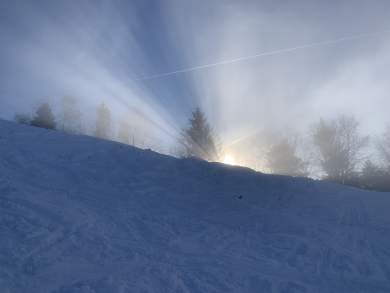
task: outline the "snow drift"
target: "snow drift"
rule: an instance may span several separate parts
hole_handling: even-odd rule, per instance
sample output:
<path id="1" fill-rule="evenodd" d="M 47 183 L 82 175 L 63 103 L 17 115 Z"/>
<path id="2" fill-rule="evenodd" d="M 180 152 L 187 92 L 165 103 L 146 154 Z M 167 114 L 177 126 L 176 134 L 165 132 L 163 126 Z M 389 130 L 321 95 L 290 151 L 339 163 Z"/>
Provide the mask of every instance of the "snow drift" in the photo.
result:
<path id="1" fill-rule="evenodd" d="M 305 179 L 266 175 L 247 169 L 194 160 L 182 160 L 119 144 L 81 136 L 71 136 L 61 133 L 0 121 L 0 292 L 49 292 L 53 293 L 88 292 L 336 292 L 390 292 L 390 194 L 368 192 L 342 186 Z"/>

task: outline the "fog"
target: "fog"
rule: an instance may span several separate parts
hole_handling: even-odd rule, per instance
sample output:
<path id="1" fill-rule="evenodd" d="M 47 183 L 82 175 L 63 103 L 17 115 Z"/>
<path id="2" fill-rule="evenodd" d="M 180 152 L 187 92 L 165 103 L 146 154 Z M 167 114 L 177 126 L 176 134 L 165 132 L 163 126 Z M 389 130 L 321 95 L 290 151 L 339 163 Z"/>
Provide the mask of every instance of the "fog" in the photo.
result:
<path id="1" fill-rule="evenodd" d="M 168 1 L 2 1 L 0 8 L 1 26 L 0 115 L 10 120 L 16 112 L 30 112 L 40 101 L 48 100 L 57 107 L 62 96 L 71 95 L 79 99 L 87 126 L 92 130 L 96 106 L 104 101 L 109 106 L 117 123 L 126 116 L 131 124 L 135 117 L 142 117 L 141 131 L 155 137 L 162 150 L 168 151 L 175 143 L 193 108 L 200 105 L 224 148 L 234 153 L 244 165 L 256 166 L 262 162 L 253 149 L 255 140 L 264 145 L 276 133 L 291 135 L 306 134 L 310 125 L 321 117 L 331 118 L 341 114 L 354 115 L 360 121 L 363 132 L 374 136 L 382 132 L 389 121 L 390 29 L 387 23 L 390 18 L 390 3 L 386 1 L 267 1 Z"/>

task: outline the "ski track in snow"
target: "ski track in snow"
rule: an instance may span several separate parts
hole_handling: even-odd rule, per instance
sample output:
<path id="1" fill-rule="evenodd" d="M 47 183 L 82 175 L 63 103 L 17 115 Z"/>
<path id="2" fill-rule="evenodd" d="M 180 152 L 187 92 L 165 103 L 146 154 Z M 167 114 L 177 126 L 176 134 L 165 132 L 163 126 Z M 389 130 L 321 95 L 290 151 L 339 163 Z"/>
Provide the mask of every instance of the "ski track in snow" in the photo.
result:
<path id="1" fill-rule="evenodd" d="M 100 293 L 107 292 L 266 292 L 294 293 L 299 292 L 390 292 L 390 194 L 369 192 L 347 187 L 305 179 L 260 174 L 247 169 L 193 160 L 180 160 L 116 143 L 102 141 L 82 136 L 74 136 L 0 121 L 0 292 Z"/>

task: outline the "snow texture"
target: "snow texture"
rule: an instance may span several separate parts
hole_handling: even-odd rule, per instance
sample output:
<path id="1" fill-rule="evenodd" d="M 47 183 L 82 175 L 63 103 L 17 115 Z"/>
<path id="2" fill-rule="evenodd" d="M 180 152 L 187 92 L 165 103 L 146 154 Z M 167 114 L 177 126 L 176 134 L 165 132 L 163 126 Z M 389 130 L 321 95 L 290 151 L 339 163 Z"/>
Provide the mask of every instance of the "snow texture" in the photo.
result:
<path id="1" fill-rule="evenodd" d="M 162 292 L 278 292 L 282 293 L 311 292 L 390 292 L 390 194 L 369 192 L 342 186 L 305 179 L 266 175 L 247 169 L 194 160 L 182 160 L 123 145 L 82 136 L 70 136 L 62 133 L 0 121 L 0 293 L 27 292 L 51 293 Z"/>

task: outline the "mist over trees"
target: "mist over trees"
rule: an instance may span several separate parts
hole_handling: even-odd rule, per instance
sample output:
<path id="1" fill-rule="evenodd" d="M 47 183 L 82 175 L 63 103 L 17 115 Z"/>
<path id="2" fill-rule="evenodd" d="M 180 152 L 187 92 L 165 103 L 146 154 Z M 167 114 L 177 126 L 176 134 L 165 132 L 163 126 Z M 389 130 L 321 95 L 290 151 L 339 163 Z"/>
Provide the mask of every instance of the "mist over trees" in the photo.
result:
<path id="1" fill-rule="evenodd" d="M 266 150 L 259 148 L 259 152 L 265 153 L 263 168 L 273 174 L 296 176 L 307 176 L 355 187 L 379 191 L 390 191 L 390 128 L 388 127 L 378 140 L 377 145 L 370 143 L 370 137 L 361 133 L 358 120 L 352 116 L 341 115 L 333 119 L 321 119 L 311 127 L 305 139 L 301 141 L 296 141 L 293 136 L 286 136 L 281 139 L 271 139 Z"/>
<path id="2" fill-rule="evenodd" d="M 75 134 L 79 134 L 83 133 L 82 116 L 81 112 L 77 104 L 77 102 L 76 98 L 70 96 L 66 96 L 62 98 L 62 103 L 61 108 L 62 110 L 60 130 L 61 130 L 68 133 Z"/>
<path id="3" fill-rule="evenodd" d="M 109 139 L 112 137 L 111 128 L 111 122 L 112 124 L 111 117 L 111 112 L 107 106 L 103 103 L 97 108 L 96 127 L 95 136 L 102 139 Z"/>
<path id="4" fill-rule="evenodd" d="M 269 151 L 267 152 L 266 159 L 267 168 L 271 171 L 271 173 L 283 175 L 296 176 L 308 176 L 307 163 L 302 160 L 297 154 L 296 145 L 291 142 L 286 138 L 284 138 L 279 141 L 271 146 Z"/>
<path id="5" fill-rule="evenodd" d="M 17 113 L 16 115 L 15 113 L 14 119 L 17 123 L 21 124 L 30 125 L 31 121 L 31 116 L 27 114 L 25 114 Z"/>
<path id="6" fill-rule="evenodd" d="M 310 129 L 308 137 L 302 142 L 286 135 L 281 138 L 274 134 L 269 138 L 264 139 L 265 145 L 260 145 L 254 140 L 250 142 L 252 151 L 251 156 L 252 160 L 259 160 L 259 165 L 273 174 L 304 177 L 308 176 L 356 187 L 381 191 L 390 191 L 390 126 L 388 126 L 381 136 L 377 138 L 375 144 L 369 144 L 369 137 L 360 133 L 359 122 L 355 117 L 342 115 L 334 119 L 321 119 Z M 104 139 L 116 140 L 123 143 L 143 148 L 159 149 L 159 142 L 153 138 L 153 124 L 148 117 L 138 112 L 128 112 L 119 120 L 115 120 L 108 105 L 102 102 L 91 112 L 96 111 L 96 119 L 89 134 Z M 188 120 L 188 126 L 182 129 L 179 140 L 173 148 L 175 156 L 184 157 L 195 157 L 210 161 L 220 161 L 221 157 L 215 134 L 207 119 L 206 114 L 196 107 Z M 62 131 L 72 134 L 88 134 L 82 120 L 83 114 L 75 98 L 66 95 L 61 101 L 57 118 L 48 102 L 41 103 L 33 114 L 16 114 L 14 118 L 17 123 Z M 115 132 L 115 124 L 119 128 Z M 313 158 L 307 154 L 314 154 Z M 376 150 L 375 154 L 369 153 Z"/>
<path id="7" fill-rule="evenodd" d="M 82 112 L 77 99 L 71 96 L 64 96 L 58 105 L 57 111 L 53 111 L 49 103 L 45 102 L 39 105 L 37 111 L 31 114 L 27 113 L 18 113 L 13 116 L 16 123 L 57 130 L 72 134 L 76 134 L 91 135 L 102 139 L 119 141 L 125 144 L 133 145 L 142 148 L 146 148 L 161 149 L 159 142 L 153 135 L 150 120 L 141 112 L 133 112 L 129 111 L 123 116 L 121 120 L 116 121 L 108 105 L 104 103 L 100 103 L 96 108 L 87 108 L 87 111 Z M 83 114 L 91 117 L 92 112 L 96 112 L 95 120 L 88 125 L 83 120 Z M 115 126 L 119 127 L 116 133 Z"/>
<path id="8" fill-rule="evenodd" d="M 390 125 L 388 125 L 385 132 L 383 134 L 379 141 L 378 146 L 380 156 L 384 164 L 386 169 L 390 172 Z"/>
<path id="9" fill-rule="evenodd" d="M 37 110 L 33 119 L 31 120 L 30 124 L 33 126 L 49 129 L 56 129 L 56 122 L 53 113 L 49 104 L 47 103 L 43 103 L 43 104 L 39 106 Z"/>
<path id="10" fill-rule="evenodd" d="M 185 157 L 195 157 L 203 159 L 209 161 L 217 161 L 219 158 L 219 156 L 214 136 L 211 128 L 207 121 L 205 114 L 199 109 L 201 108 L 197 108 L 192 112 L 192 116 L 189 120 L 189 127 L 184 129 L 182 133 L 182 138 L 180 141 L 183 147 L 182 155 Z"/>
<path id="11" fill-rule="evenodd" d="M 125 144 L 131 144 L 135 142 L 131 141 L 131 127 L 127 117 L 124 117 L 119 124 L 118 137 L 118 141 Z"/>
<path id="12" fill-rule="evenodd" d="M 326 175 L 326 178 L 333 181 L 344 183 L 354 177 L 357 165 L 361 163 L 364 158 L 363 149 L 368 145 L 368 137 L 360 135 L 359 130 L 359 123 L 354 117 L 342 116 L 330 122 L 322 120 L 317 124 L 315 125 L 313 135 L 313 142 L 319 157 L 319 161 L 323 171 Z"/>
<path id="13" fill-rule="evenodd" d="M 364 165 L 362 169 L 361 173 L 358 179 L 356 186 L 367 189 L 381 191 L 390 191 L 390 173 L 383 168 L 375 164 L 371 160 L 367 160 Z"/>

